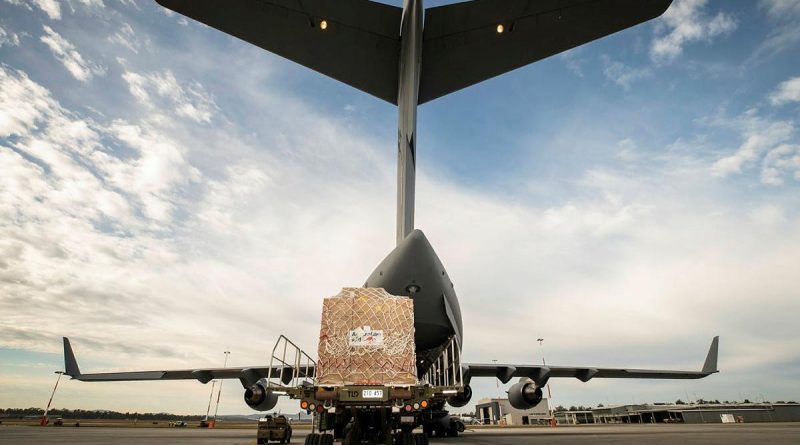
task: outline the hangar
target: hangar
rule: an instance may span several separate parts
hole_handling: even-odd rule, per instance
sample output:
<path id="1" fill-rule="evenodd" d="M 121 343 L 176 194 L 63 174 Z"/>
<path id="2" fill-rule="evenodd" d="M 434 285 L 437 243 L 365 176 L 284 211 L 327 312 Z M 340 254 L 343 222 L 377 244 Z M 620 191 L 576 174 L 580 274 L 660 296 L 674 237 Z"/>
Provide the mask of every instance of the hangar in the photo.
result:
<path id="1" fill-rule="evenodd" d="M 670 404 L 645 404 L 595 408 L 591 412 L 592 421 L 587 423 L 688 423 L 694 424 L 705 423 L 752 422 L 789 422 L 800 421 L 800 404 L 794 403 L 768 403 L 705 404 L 680 405 Z M 568 412 L 558 412 L 555 417 L 562 423 L 573 423 Z"/>

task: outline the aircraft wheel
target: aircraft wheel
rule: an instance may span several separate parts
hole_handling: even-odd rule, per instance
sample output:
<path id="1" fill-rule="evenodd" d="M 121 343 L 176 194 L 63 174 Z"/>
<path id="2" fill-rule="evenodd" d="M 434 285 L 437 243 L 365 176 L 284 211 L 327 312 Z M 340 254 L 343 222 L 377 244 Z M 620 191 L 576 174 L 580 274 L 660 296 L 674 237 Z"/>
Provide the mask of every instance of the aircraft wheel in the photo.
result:
<path id="1" fill-rule="evenodd" d="M 322 434 L 319 441 L 319 445 L 333 445 L 334 441 L 333 436 L 329 434 Z"/>
<path id="2" fill-rule="evenodd" d="M 428 436 L 424 433 L 418 433 L 413 435 L 414 443 L 414 445 L 429 445 Z"/>

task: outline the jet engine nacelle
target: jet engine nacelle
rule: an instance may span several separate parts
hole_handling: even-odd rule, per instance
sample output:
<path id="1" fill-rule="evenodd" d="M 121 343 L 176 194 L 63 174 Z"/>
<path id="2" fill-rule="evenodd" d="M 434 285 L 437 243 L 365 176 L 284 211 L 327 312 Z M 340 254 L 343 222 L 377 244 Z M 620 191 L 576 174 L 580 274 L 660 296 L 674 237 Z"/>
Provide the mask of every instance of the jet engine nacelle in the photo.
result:
<path id="1" fill-rule="evenodd" d="M 458 408 L 465 406 L 470 402 L 472 396 L 472 392 L 471 387 L 468 385 L 464 387 L 463 392 L 447 399 L 447 403 L 453 407 Z"/>
<path id="2" fill-rule="evenodd" d="M 244 400 L 251 409 L 258 411 L 268 411 L 272 409 L 276 406 L 278 399 L 278 395 L 271 391 L 267 390 L 265 385 L 259 382 L 246 389 L 244 395 Z"/>
<path id="3" fill-rule="evenodd" d="M 517 409 L 523 410 L 532 408 L 537 405 L 542 401 L 543 395 L 541 388 L 536 386 L 535 382 L 529 380 L 525 381 L 521 381 L 511 386 L 511 387 L 508 391 L 508 396 L 510 404 Z"/>

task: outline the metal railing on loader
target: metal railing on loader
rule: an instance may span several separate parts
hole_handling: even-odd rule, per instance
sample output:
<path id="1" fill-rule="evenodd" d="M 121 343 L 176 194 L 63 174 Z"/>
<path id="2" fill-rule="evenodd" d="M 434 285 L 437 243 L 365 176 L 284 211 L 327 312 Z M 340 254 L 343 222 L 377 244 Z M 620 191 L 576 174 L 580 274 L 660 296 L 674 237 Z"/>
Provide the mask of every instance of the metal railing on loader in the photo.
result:
<path id="1" fill-rule="evenodd" d="M 432 364 L 428 370 L 422 377 L 420 381 L 434 387 L 447 388 L 463 388 L 463 370 L 461 364 L 461 349 L 456 337 L 453 335 L 447 345 L 437 359 Z"/>
<path id="2" fill-rule="evenodd" d="M 267 381 L 269 389 L 280 391 L 301 387 L 313 387 L 316 379 L 316 362 L 306 353 L 284 335 L 280 335 L 273 349 L 268 370 Z"/>

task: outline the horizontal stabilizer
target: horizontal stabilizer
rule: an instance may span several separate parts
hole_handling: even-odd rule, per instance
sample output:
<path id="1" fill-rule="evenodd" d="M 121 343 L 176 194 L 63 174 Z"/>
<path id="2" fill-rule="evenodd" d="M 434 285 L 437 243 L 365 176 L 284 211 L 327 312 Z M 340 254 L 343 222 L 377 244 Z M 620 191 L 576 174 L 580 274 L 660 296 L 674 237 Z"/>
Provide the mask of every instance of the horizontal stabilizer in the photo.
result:
<path id="1" fill-rule="evenodd" d="M 422 64 L 419 99 L 421 104 L 491 78 L 657 17 L 665 12 L 673 0 L 475 0 L 431 8 L 426 11 L 423 41 Z"/>
<path id="2" fill-rule="evenodd" d="M 401 9 L 394 6 L 363 0 L 156 0 L 163 6 L 205 24 L 396 105 L 398 94 Z"/>

